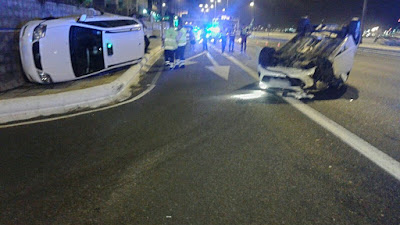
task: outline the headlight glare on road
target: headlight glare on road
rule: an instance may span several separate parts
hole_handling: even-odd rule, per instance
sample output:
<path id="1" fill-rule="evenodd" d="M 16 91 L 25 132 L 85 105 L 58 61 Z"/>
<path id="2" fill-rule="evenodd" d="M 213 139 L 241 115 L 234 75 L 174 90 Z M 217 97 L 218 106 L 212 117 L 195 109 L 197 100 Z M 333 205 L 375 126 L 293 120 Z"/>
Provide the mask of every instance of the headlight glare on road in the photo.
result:
<path id="1" fill-rule="evenodd" d="M 45 37 L 46 33 L 46 30 L 47 26 L 43 24 L 38 25 L 36 28 L 35 28 L 33 32 L 32 39 L 33 42 L 37 41 L 42 38 Z"/>
<path id="2" fill-rule="evenodd" d="M 261 90 L 254 90 L 247 93 L 235 95 L 232 96 L 232 98 L 243 100 L 248 100 L 257 99 L 266 96 L 266 92 Z"/>

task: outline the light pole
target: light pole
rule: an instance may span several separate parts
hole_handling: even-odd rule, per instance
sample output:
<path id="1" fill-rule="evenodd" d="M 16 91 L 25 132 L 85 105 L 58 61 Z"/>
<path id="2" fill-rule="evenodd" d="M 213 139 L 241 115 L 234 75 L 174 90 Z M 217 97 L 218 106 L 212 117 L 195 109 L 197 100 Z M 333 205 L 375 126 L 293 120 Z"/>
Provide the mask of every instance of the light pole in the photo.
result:
<path id="1" fill-rule="evenodd" d="M 166 6 L 166 3 L 164 2 L 162 3 L 161 12 L 161 21 L 160 19 L 161 23 L 161 35 L 160 33 L 162 41 L 162 46 L 164 46 L 164 24 L 163 20 L 164 16 L 163 14 L 163 10 Z"/>
<path id="2" fill-rule="evenodd" d="M 210 0 L 211 4 L 212 3 L 210 7 L 212 10 L 214 7 L 214 19 L 216 16 L 216 7 L 217 9 L 216 4 L 216 0 Z"/>
<path id="3" fill-rule="evenodd" d="M 251 2 L 250 3 L 250 7 L 252 7 L 252 12 L 253 22 L 254 24 L 255 16 L 255 4 L 254 0 Z"/>
<path id="4" fill-rule="evenodd" d="M 214 8 L 214 18 L 218 17 L 217 16 L 217 2 L 220 3 L 221 3 L 221 0 L 210 0 L 211 4 L 212 3 L 210 7 L 211 9 Z"/>
<path id="5" fill-rule="evenodd" d="M 362 15 L 361 20 L 361 37 L 364 31 L 364 26 L 365 20 L 367 9 L 367 4 L 368 0 L 364 0 L 363 7 Z"/>

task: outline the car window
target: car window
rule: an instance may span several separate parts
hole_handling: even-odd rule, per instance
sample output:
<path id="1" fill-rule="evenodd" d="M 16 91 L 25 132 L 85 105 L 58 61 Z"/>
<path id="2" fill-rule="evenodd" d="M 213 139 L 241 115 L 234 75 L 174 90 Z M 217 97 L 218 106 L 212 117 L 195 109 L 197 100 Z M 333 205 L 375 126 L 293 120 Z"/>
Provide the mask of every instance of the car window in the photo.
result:
<path id="1" fill-rule="evenodd" d="M 113 27 L 117 27 L 130 25 L 134 25 L 139 24 L 134 20 L 111 20 L 107 21 L 98 21 L 82 22 L 85 24 L 101 27 L 108 28 Z"/>
<path id="2" fill-rule="evenodd" d="M 77 77 L 89 74 L 104 69 L 104 60 L 102 42 L 102 32 L 99 30 L 87 28 L 76 26 L 72 26 L 70 30 L 70 35 L 69 40 L 72 66 L 75 74 Z"/>

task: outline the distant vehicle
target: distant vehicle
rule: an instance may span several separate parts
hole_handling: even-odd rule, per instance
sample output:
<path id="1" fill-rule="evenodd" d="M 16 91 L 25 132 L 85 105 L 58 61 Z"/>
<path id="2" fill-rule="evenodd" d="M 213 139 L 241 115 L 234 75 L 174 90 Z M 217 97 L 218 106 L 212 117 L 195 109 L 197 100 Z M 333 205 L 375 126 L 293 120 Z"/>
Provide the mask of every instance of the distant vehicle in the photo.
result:
<path id="1" fill-rule="evenodd" d="M 400 27 L 396 27 L 395 29 L 390 28 L 389 30 L 380 35 L 375 38 L 374 42 L 382 45 L 395 46 L 400 46 Z"/>
<path id="2" fill-rule="evenodd" d="M 23 26 L 20 33 L 20 54 L 23 68 L 27 77 L 31 82 L 42 83 L 52 83 L 68 81 L 79 79 L 94 75 L 99 73 L 139 62 L 142 58 L 144 54 L 144 37 L 143 28 L 139 21 L 130 17 L 126 17 L 109 14 L 89 17 L 87 15 L 83 15 L 78 18 L 74 17 L 63 18 L 53 19 L 55 18 L 31 21 Z"/>
<path id="3" fill-rule="evenodd" d="M 296 29 L 292 28 L 286 28 L 282 31 L 285 33 L 295 33 L 296 31 Z"/>
<path id="4" fill-rule="evenodd" d="M 259 59 L 258 71 L 260 78 L 260 87 L 265 89 L 275 87 L 301 92 L 304 96 L 330 88 L 340 88 L 347 80 L 352 68 L 354 59 L 361 37 L 359 20 L 356 18 L 350 22 L 348 26 L 340 27 L 336 25 L 324 25 L 312 26 L 308 19 L 303 21 L 303 25 L 298 28 L 298 34 L 281 48 L 277 50 L 267 47 L 263 48 L 260 54 Z"/>

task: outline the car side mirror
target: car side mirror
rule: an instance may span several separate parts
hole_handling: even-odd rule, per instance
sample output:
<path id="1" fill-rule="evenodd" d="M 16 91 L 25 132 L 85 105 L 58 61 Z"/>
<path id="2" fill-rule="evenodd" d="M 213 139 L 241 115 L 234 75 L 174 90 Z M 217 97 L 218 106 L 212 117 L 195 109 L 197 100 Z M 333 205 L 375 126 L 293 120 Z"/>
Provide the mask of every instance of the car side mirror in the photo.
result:
<path id="1" fill-rule="evenodd" d="M 78 22 L 85 22 L 87 17 L 87 15 L 86 14 L 82 14 L 79 19 Z"/>

